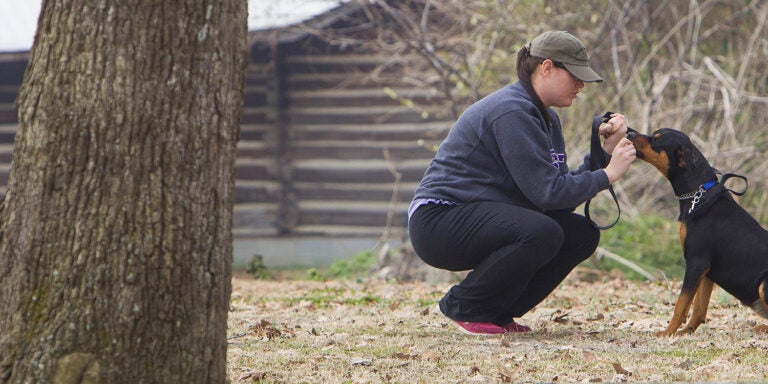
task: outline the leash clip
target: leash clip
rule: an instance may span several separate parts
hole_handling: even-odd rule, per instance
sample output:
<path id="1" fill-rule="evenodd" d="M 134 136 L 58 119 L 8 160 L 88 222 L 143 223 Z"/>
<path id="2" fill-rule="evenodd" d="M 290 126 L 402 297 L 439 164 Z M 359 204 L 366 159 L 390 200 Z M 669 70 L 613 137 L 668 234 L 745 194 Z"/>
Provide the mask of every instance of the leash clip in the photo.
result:
<path id="1" fill-rule="evenodd" d="M 700 201 L 701 198 L 706 190 L 705 190 L 703 186 L 700 186 L 698 190 L 695 193 L 692 198 L 693 198 L 691 205 L 691 206 L 688 211 L 688 214 L 690 214 L 694 211 L 695 207 Z"/>

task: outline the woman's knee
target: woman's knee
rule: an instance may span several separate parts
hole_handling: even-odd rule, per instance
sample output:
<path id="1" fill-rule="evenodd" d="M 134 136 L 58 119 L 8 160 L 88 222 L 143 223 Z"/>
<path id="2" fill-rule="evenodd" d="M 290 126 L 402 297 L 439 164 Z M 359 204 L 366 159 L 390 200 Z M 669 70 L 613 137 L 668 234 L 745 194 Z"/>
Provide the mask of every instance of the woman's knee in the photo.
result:
<path id="1" fill-rule="evenodd" d="M 577 215 L 576 225 L 577 227 L 575 231 L 577 239 L 577 242 L 580 237 L 581 248 L 585 254 L 585 259 L 592 255 L 598 246 L 600 240 L 601 234 L 600 230 L 596 228 L 583 216 Z"/>
<path id="2" fill-rule="evenodd" d="M 572 213 L 566 217 L 555 217 L 554 219 L 560 223 L 564 231 L 565 235 L 563 246 L 571 254 L 580 262 L 589 258 L 595 251 L 600 243 L 601 231 L 596 228 L 583 216 Z"/>
<path id="3" fill-rule="evenodd" d="M 563 229 L 559 223 L 546 216 L 545 217 L 533 223 L 530 233 L 535 237 L 535 242 L 550 244 L 557 249 L 559 249 L 564 240 L 565 235 Z"/>
<path id="4" fill-rule="evenodd" d="M 585 248 L 589 251 L 590 256 L 597 249 L 601 236 L 601 231 L 595 228 L 590 225 L 590 229 L 588 230 L 585 242 Z"/>

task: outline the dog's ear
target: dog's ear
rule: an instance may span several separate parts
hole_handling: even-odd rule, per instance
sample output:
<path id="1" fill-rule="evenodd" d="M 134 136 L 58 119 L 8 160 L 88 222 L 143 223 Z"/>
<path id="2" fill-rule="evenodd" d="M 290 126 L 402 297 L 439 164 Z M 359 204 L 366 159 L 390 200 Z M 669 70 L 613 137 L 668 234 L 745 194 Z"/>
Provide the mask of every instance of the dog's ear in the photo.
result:
<path id="1" fill-rule="evenodd" d="M 686 168 L 686 155 L 683 146 L 678 146 L 675 151 L 675 155 L 677 160 L 677 164 L 679 168 L 684 169 Z"/>
<path id="2" fill-rule="evenodd" d="M 700 164 L 703 156 L 698 150 L 691 146 L 679 145 L 675 152 L 677 159 L 677 163 L 679 168 L 684 169 L 691 171 L 694 169 L 696 164 Z"/>

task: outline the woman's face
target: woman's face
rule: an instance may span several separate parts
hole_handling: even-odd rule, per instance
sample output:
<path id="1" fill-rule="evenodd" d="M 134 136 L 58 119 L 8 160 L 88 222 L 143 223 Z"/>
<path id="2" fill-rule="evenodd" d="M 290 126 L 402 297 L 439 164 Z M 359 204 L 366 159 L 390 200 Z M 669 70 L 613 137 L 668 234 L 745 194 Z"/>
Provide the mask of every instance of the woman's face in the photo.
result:
<path id="1" fill-rule="evenodd" d="M 545 107 L 569 107 L 579 92 L 585 86 L 584 82 L 576 78 L 567 70 L 554 65 L 552 61 L 547 58 L 540 66 L 537 71 L 539 81 L 534 81 L 534 88 L 542 101 Z"/>

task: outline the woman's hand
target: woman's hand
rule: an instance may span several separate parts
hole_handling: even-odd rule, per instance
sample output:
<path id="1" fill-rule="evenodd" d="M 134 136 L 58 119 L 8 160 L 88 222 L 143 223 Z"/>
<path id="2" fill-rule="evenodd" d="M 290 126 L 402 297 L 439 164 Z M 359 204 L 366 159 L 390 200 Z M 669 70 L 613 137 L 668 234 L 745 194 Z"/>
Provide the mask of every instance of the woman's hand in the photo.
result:
<path id="1" fill-rule="evenodd" d="M 636 158 L 636 150 L 631 141 L 626 138 L 620 138 L 613 150 L 611 159 L 605 170 L 605 171 L 611 184 L 623 176 L 628 170 L 631 164 Z"/>
<path id="2" fill-rule="evenodd" d="M 604 138 L 603 148 L 606 153 L 612 154 L 619 141 L 627 135 L 627 124 L 625 116 L 621 114 L 613 113 L 608 121 L 600 125 L 599 130 L 600 135 Z"/>

